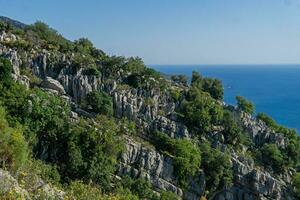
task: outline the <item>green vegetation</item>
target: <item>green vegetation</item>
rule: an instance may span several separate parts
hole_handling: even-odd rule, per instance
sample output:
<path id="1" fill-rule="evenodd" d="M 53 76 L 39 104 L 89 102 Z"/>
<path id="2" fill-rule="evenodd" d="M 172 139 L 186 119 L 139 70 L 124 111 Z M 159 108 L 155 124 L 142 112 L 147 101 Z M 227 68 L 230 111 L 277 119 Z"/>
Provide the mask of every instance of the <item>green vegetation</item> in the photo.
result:
<path id="1" fill-rule="evenodd" d="M 199 128 L 198 133 L 207 133 L 211 130 L 213 125 L 219 125 L 223 117 L 223 109 L 221 105 L 207 93 L 203 92 L 193 86 L 188 93 L 187 96 L 186 100 L 183 101 L 181 105 L 180 112 L 183 115 L 186 122 L 190 127 L 196 127 L 198 130 Z"/>
<path id="2" fill-rule="evenodd" d="M 204 78 L 197 72 L 193 71 L 192 76 L 191 86 L 208 93 L 212 96 L 211 97 L 217 100 L 222 100 L 223 98 L 223 93 L 224 93 L 222 84 L 220 80 L 211 78 Z"/>
<path id="3" fill-rule="evenodd" d="M 25 38 L 33 43 L 33 45 L 42 45 L 42 47 L 49 49 L 56 49 L 65 52 L 69 51 L 73 49 L 73 44 L 60 35 L 57 31 L 51 28 L 46 24 L 42 22 L 39 21 L 34 24 L 26 27 L 25 32 Z"/>
<path id="4" fill-rule="evenodd" d="M 225 138 L 225 142 L 228 144 L 235 146 L 235 148 L 239 148 L 242 145 L 250 146 L 251 143 L 250 140 L 243 131 L 241 127 L 236 120 L 233 115 L 232 112 L 226 110 L 225 112 L 224 110 L 224 114 L 222 122 L 223 128 L 224 126 L 223 134 Z"/>
<path id="5" fill-rule="evenodd" d="M 74 124 L 70 132 L 67 142 L 67 148 L 65 151 L 67 157 L 62 170 L 66 176 L 71 179 L 78 179 L 91 180 L 99 185 L 106 190 L 110 189 L 111 176 L 114 172 L 116 170 L 117 158 L 122 149 L 122 142 L 118 135 L 121 134 L 119 128 L 113 120 L 104 116 L 100 116 L 96 119 L 98 124 L 81 120 L 78 124 Z"/>
<path id="6" fill-rule="evenodd" d="M 289 139 L 289 141 L 287 145 L 284 149 L 279 149 L 281 152 L 281 156 L 279 156 L 279 157 L 283 156 L 283 160 L 284 164 L 280 164 L 286 167 L 295 167 L 299 166 L 300 162 L 300 138 L 295 130 L 287 128 L 283 126 L 279 125 L 269 116 L 263 113 L 259 113 L 257 116 L 257 119 L 262 121 L 266 123 L 267 126 L 276 132 L 282 134 Z"/>
<path id="7" fill-rule="evenodd" d="M 300 198 L 300 173 L 296 173 L 293 178 L 293 184 L 295 195 L 297 198 Z"/>
<path id="8" fill-rule="evenodd" d="M 199 149 L 190 141 L 186 139 L 173 139 L 166 135 L 158 132 L 153 135 L 155 142 L 155 146 L 160 150 L 172 156 L 173 156 L 175 163 L 175 169 L 178 176 L 178 179 L 181 185 L 185 187 L 187 186 L 187 178 L 193 176 L 197 173 L 200 168 L 201 158 Z"/>
<path id="9" fill-rule="evenodd" d="M 202 161 L 201 165 L 203 170 L 204 170 L 207 183 L 207 187 L 211 193 L 212 192 L 223 188 L 229 188 L 232 184 L 233 175 L 232 171 L 232 167 L 229 154 L 225 153 L 222 153 L 220 150 L 211 148 L 211 147 L 208 143 L 204 142 L 200 145 L 200 146 Z"/>
<path id="10" fill-rule="evenodd" d="M 16 170 L 25 163 L 27 157 L 28 151 L 28 149 L 27 144 L 23 135 L 21 127 L 15 128 L 10 127 L 6 119 L 6 115 L 4 110 L 1 106 L 0 109 L 0 161 L 0 165 L 2 168 L 6 168 Z"/>
<path id="11" fill-rule="evenodd" d="M 283 170 L 284 166 L 284 158 L 279 148 L 274 144 L 264 144 L 264 145 L 260 150 L 260 159 L 263 163 L 263 165 L 267 167 L 271 167 L 275 172 L 279 172 Z"/>
<path id="12" fill-rule="evenodd" d="M 238 109 L 245 112 L 246 113 L 251 114 L 255 113 L 254 112 L 255 107 L 254 107 L 253 103 L 252 103 L 244 98 L 245 97 L 238 96 L 236 97 Z"/>
<path id="13" fill-rule="evenodd" d="M 188 86 L 188 77 L 184 75 L 172 75 L 171 78 L 171 80 L 178 84 L 185 86 Z"/>
<path id="14" fill-rule="evenodd" d="M 89 93 L 88 92 L 86 99 L 86 103 L 85 107 L 90 111 L 99 114 L 108 115 L 112 115 L 113 113 L 113 107 L 112 98 L 107 94 L 103 92 L 94 91 Z"/>
<path id="15" fill-rule="evenodd" d="M 241 148 L 246 145 L 247 151 L 257 163 L 277 173 L 284 171 L 290 167 L 299 169 L 300 159 L 300 139 L 295 131 L 279 125 L 271 118 L 265 114 L 258 114 L 257 119 L 262 121 L 274 131 L 285 136 L 286 146 L 266 143 L 261 146 L 255 146 L 247 136 L 236 113 L 226 109 L 222 106 L 223 94 L 223 87 L 221 82 L 216 79 L 202 77 L 198 72 L 193 72 L 190 88 L 186 76 L 176 75 L 171 77 L 172 82 L 165 79 L 161 74 L 145 65 L 141 58 L 135 57 L 109 56 L 93 46 L 92 42 L 85 38 L 81 38 L 73 42 L 67 40 L 46 24 L 38 22 L 21 30 L 15 28 L 8 24 L 0 22 L 0 29 L 18 35 L 19 39 L 15 41 L 2 42 L 5 46 L 17 49 L 22 58 L 34 48 L 34 52 L 40 53 L 44 49 L 48 50 L 47 62 L 55 76 L 59 74 L 61 69 L 67 64 L 71 68 L 66 68 L 70 74 L 76 74 L 82 71 L 82 75 L 96 76 L 105 82 L 116 81 L 118 90 L 143 89 L 143 92 L 152 89 L 160 90 L 166 99 L 173 101 L 176 105 L 178 119 L 185 123 L 193 137 L 189 139 L 174 139 L 161 132 L 154 133 L 148 138 L 155 148 L 173 159 L 175 172 L 180 186 L 185 190 L 188 186 L 188 179 L 196 175 L 201 170 L 205 172 L 206 188 L 210 195 L 214 192 L 231 186 L 233 177 L 229 151 L 234 150 L 239 154 L 245 155 Z M 113 176 L 117 170 L 118 159 L 124 148 L 123 135 L 130 136 L 138 140 L 143 140 L 134 122 L 123 119 L 117 119 L 113 117 L 113 107 L 112 98 L 106 93 L 102 91 L 91 91 L 81 103 L 80 107 L 96 115 L 93 119 L 80 118 L 75 122 L 70 121 L 70 104 L 59 97 L 36 88 L 27 89 L 14 81 L 11 75 L 12 67 L 9 61 L 0 56 L 0 167 L 11 172 L 27 191 L 33 191 L 32 188 L 41 178 L 54 187 L 66 191 L 66 199 L 111 199 L 130 200 L 145 199 L 156 200 L 179 199 L 172 192 L 161 192 L 161 196 L 157 195 L 149 182 L 142 178 L 132 179 L 128 177 L 124 177 L 120 180 Z M 252 115 L 254 111 L 254 105 L 243 97 L 236 97 L 238 109 Z M 209 141 L 213 140 L 212 135 L 216 130 L 224 136 L 225 150 L 212 147 Z M 32 87 L 38 86 L 40 81 L 24 63 L 21 67 L 21 74 L 28 76 Z M 300 174 L 296 173 L 293 182 L 295 194 L 300 199 Z M 34 191 L 29 193 L 35 200 L 37 195 L 42 199 L 50 199 L 41 191 Z M 143 100 L 148 105 L 154 105 L 154 101 L 149 97 Z M 165 115 L 164 108 L 159 107 L 157 112 L 161 115 Z M 13 192 L 4 198 L 13 199 L 17 193 Z M 4 197 L 0 190 L 0 198 Z M 60 59 L 63 55 L 67 59 Z"/>

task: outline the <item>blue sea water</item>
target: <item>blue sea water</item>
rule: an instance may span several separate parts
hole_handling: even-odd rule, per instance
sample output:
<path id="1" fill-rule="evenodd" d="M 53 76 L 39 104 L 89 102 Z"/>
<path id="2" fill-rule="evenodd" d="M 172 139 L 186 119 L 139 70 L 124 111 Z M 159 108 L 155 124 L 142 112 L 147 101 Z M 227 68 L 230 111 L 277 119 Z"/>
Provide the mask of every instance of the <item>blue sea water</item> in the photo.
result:
<path id="1" fill-rule="evenodd" d="M 174 65 L 151 65 L 151 67 L 163 73 L 171 75 L 174 74 L 183 74 L 191 77 L 192 71 L 198 71 L 204 76 L 217 78 L 222 81 L 224 88 L 224 101 L 227 103 L 234 104 L 236 103 L 235 98 L 238 95 L 244 96 L 255 104 L 256 112 L 263 112 L 273 117 L 278 123 L 297 130 L 300 131 L 300 65 L 224 65 L 215 66 L 211 65 L 207 66 L 195 65 L 188 65 L 184 66 Z"/>

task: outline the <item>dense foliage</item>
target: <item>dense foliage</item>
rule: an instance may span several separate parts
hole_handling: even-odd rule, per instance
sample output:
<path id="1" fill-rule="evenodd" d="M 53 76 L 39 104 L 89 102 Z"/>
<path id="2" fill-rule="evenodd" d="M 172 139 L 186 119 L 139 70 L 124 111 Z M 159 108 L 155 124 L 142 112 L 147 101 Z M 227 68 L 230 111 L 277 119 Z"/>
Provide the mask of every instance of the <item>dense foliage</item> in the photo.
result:
<path id="1" fill-rule="evenodd" d="M 103 92 L 94 91 L 89 93 L 88 92 L 86 99 L 86 103 L 85 107 L 91 112 L 93 112 L 99 114 L 108 115 L 112 115 L 113 113 L 113 107 L 112 98 L 107 94 Z"/>
<path id="2" fill-rule="evenodd" d="M 199 148 L 196 146 L 190 141 L 186 139 L 173 139 L 166 135 L 158 132 L 154 133 L 155 144 L 158 149 L 168 154 L 173 156 L 175 163 L 176 173 L 178 176 L 179 181 L 182 186 L 186 187 L 187 185 L 187 178 L 196 175 L 200 167 L 201 159 Z"/>
<path id="3" fill-rule="evenodd" d="M 254 112 L 254 108 L 255 110 L 253 103 L 247 100 L 243 97 L 242 96 L 238 96 L 236 97 L 238 109 L 241 109 L 239 110 L 246 112 L 244 113 L 253 114 Z"/>
<path id="4" fill-rule="evenodd" d="M 297 198 L 300 198 L 300 173 L 296 173 L 293 178 L 293 185 L 295 194 Z"/>
<path id="5" fill-rule="evenodd" d="M 219 149 L 215 149 L 211 148 L 210 144 L 205 142 L 203 142 L 200 147 L 201 151 L 202 161 L 201 165 L 204 170 L 207 183 L 207 188 L 211 191 L 215 191 L 219 189 L 225 188 L 229 188 L 232 184 L 233 175 L 232 172 L 232 167 L 229 154 L 225 153 L 222 153 Z"/>
<path id="6" fill-rule="evenodd" d="M 223 110 L 222 106 L 207 93 L 204 92 L 198 89 L 199 88 L 192 87 L 189 91 L 185 100 L 182 102 L 180 110 L 184 117 L 184 119 L 189 126 L 194 127 L 198 129 L 198 133 L 208 133 L 212 128 L 212 126 L 220 124 L 221 121 L 223 116 Z"/>
<path id="7" fill-rule="evenodd" d="M 238 148 L 242 145 L 250 146 L 251 143 L 249 138 L 244 132 L 241 126 L 237 120 L 236 120 L 231 112 L 227 110 L 225 110 L 224 113 L 222 123 L 224 130 L 222 131 L 225 138 L 225 142 L 228 144 L 235 146 L 235 148 Z"/>
<path id="8" fill-rule="evenodd" d="M 31 79 L 31 89 L 27 89 L 14 81 L 11 75 L 12 67 L 9 61 L 0 56 L 0 167 L 13 172 L 19 182 L 26 183 L 22 187 L 29 191 L 33 191 L 31 187 L 42 179 L 51 184 L 66 191 L 66 199 L 112 199 L 129 200 L 146 199 L 157 200 L 178 199 L 172 192 L 160 191 L 161 195 L 157 195 L 153 190 L 157 190 L 146 180 L 140 177 L 134 179 L 127 177 L 117 178 L 113 176 L 117 170 L 118 158 L 124 147 L 123 136 L 139 139 L 138 137 L 147 138 L 159 151 L 173 159 L 175 174 L 182 189 L 187 189 L 190 177 L 197 176 L 201 169 L 205 172 L 206 188 L 209 192 L 208 197 L 219 190 L 231 187 L 233 175 L 230 152 L 234 152 L 245 157 L 247 153 L 268 170 L 279 173 L 291 167 L 299 169 L 300 157 L 300 140 L 295 130 L 289 129 L 277 124 L 274 120 L 265 114 L 258 114 L 257 119 L 262 121 L 278 134 L 283 134 L 287 140 L 286 145 L 282 146 L 267 143 L 255 146 L 247 136 L 240 120 L 240 110 L 249 114 L 254 114 L 254 106 L 251 102 L 240 96 L 236 97 L 238 110 L 232 110 L 222 104 L 224 90 L 220 80 L 203 77 L 197 72 L 193 72 L 190 87 L 187 76 L 177 75 L 171 77 L 171 81 L 164 78 L 161 74 L 145 65 L 141 58 L 136 57 L 126 58 L 122 56 L 108 56 L 102 51 L 93 46 L 92 42 L 85 38 L 81 38 L 73 42 L 65 39 L 59 33 L 42 22 L 38 22 L 23 29 L 18 29 L 8 24 L 0 22 L 0 30 L 18 35 L 19 40 L 2 42 L 9 48 L 16 48 L 21 56 L 32 50 L 39 53 L 44 49 L 48 50 L 52 73 L 58 75 L 62 67 L 66 65 L 65 61 L 59 61 L 58 57 L 66 57 L 69 72 L 73 75 L 80 73 L 84 76 L 95 76 L 105 83 L 118 82 L 117 89 L 126 90 L 134 88 L 138 91 L 147 92 L 153 89 L 163 92 L 167 100 L 175 103 L 176 111 L 172 116 L 186 125 L 193 138 L 185 139 L 171 138 L 164 133 L 157 132 L 146 136 L 139 133 L 134 122 L 123 119 L 114 118 L 112 98 L 106 93 L 102 91 L 95 91 L 88 93 L 85 99 L 81 101 L 79 106 L 88 112 L 93 113 L 95 117 L 91 119 L 81 118 L 77 121 L 70 121 L 71 105 L 60 97 L 33 87 L 39 84 L 40 80 L 32 75 L 32 69 L 26 68 L 26 61 L 21 67 L 21 73 L 27 75 Z M 296 173 L 293 180 L 294 192 L 300 198 L 300 175 Z M 49 199 L 40 191 L 34 191 L 31 195 L 36 195 L 43 199 Z M 153 100 L 149 97 L 143 99 L 145 104 L 153 105 Z M 210 145 L 211 140 L 222 144 L 222 152 L 218 145 Z M 162 112 L 163 108 L 159 108 L 159 115 L 169 116 Z M 5 198 L 14 199 L 9 192 Z M 217 131 L 219 138 L 213 138 Z"/>
<path id="9" fill-rule="evenodd" d="M 199 73 L 194 71 L 192 74 L 192 78 L 191 83 L 192 87 L 194 87 L 198 88 L 198 89 L 208 93 L 212 96 L 211 97 L 217 100 L 222 100 L 223 98 L 223 94 L 224 92 L 222 84 L 220 80 L 211 78 L 206 78 L 202 77 Z"/>

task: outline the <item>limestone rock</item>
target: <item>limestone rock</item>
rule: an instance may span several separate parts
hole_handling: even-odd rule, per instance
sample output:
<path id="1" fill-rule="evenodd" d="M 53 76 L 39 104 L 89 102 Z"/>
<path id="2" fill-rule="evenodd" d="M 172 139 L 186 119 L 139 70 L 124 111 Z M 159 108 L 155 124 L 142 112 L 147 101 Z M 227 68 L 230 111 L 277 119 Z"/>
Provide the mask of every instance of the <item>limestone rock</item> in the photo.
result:
<path id="1" fill-rule="evenodd" d="M 62 86 L 60 82 L 50 77 L 46 77 L 42 82 L 41 85 L 42 87 L 54 90 L 58 92 L 60 94 L 64 94 L 66 93 L 63 86 Z"/>

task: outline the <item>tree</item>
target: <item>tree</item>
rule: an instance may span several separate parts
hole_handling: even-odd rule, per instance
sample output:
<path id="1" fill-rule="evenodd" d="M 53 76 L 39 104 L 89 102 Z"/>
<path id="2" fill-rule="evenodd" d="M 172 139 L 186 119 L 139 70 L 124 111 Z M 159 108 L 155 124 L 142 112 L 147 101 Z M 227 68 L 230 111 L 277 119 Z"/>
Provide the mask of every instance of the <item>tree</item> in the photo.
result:
<path id="1" fill-rule="evenodd" d="M 112 99 L 107 93 L 98 91 L 94 91 L 89 93 L 88 92 L 86 99 L 86 106 L 89 110 L 98 114 L 108 115 L 112 115 L 113 113 L 113 106 Z"/>
<path id="2" fill-rule="evenodd" d="M 201 165 L 205 173 L 206 183 L 207 186 L 210 191 L 211 192 L 215 191 L 219 189 L 229 188 L 231 186 L 233 177 L 232 166 L 229 154 L 225 153 L 222 153 L 220 150 L 211 148 L 210 144 L 206 142 L 205 142 L 200 145 L 200 146 L 202 161 Z"/>
<path id="3" fill-rule="evenodd" d="M 293 178 L 293 184 L 295 196 L 299 199 L 300 197 L 300 174 L 299 172 L 295 174 Z"/>
<path id="4" fill-rule="evenodd" d="M 20 127 L 14 128 L 10 127 L 6 119 L 6 116 L 4 108 L 0 107 L 0 166 L 3 168 L 7 168 L 11 170 L 16 170 L 24 164 L 27 158 L 28 154 L 28 147 L 22 132 L 22 128 Z"/>
<path id="5" fill-rule="evenodd" d="M 264 146 L 260 149 L 262 164 L 263 162 L 264 166 L 269 167 L 269 166 L 276 172 L 281 172 L 279 171 L 283 170 L 284 164 L 284 158 L 279 148 L 274 144 L 264 144 Z"/>
<path id="6" fill-rule="evenodd" d="M 179 181 L 182 187 L 187 187 L 187 178 L 189 177 L 193 177 L 198 171 L 200 167 L 201 159 L 200 152 L 197 146 L 195 145 L 190 141 L 186 139 L 174 139 L 162 133 L 158 132 L 157 132 L 153 135 L 155 142 L 156 148 L 164 152 L 168 152 L 169 154 L 173 156 L 176 173 L 179 177 Z"/>
<path id="7" fill-rule="evenodd" d="M 251 144 L 250 143 L 250 140 L 242 130 L 242 129 L 238 123 L 235 119 L 232 113 L 232 112 L 226 110 L 223 117 L 222 124 L 224 128 L 224 130 L 222 131 L 225 138 L 225 142 L 232 145 L 236 148 L 242 147 L 241 146 L 242 144 L 247 145 Z"/>
<path id="8" fill-rule="evenodd" d="M 192 76 L 191 86 L 199 89 L 210 94 L 214 99 L 221 100 L 223 99 L 224 90 L 222 84 L 220 80 L 211 78 L 204 78 L 197 72 L 193 71 Z"/>
<path id="9" fill-rule="evenodd" d="M 223 109 L 221 105 L 207 93 L 203 92 L 196 88 L 192 87 L 188 93 L 187 96 L 186 100 L 182 103 L 180 111 L 185 116 L 185 120 L 188 124 L 189 126 L 196 127 L 201 130 L 199 131 L 205 133 L 206 133 L 210 131 L 213 125 L 217 125 L 221 122 L 223 115 Z"/>
<path id="10" fill-rule="evenodd" d="M 5 86 L 9 86 L 11 84 L 12 80 L 12 75 L 11 77 L 12 70 L 12 66 L 10 62 L 10 61 L 2 57 L 0 57 L 0 83 L 4 84 Z"/>
<path id="11" fill-rule="evenodd" d="M 216 79 L 209 78 L 205 78 L 203 81 L 203 86 L 202 86 L 204 91 L 209 93 L 214 99 L 221 100 L 223 99 L 224 90 L 222 84 L 220 80 Z"/>
<path id="12" fill-rule="evenodd" d="M 123 143 L 119 135 L 121 134 L 119 128 L 113 119 L 108 118 L 104 116 L 99 116 L 95 120 L 97 122 L 81 120 L 79 123 L 73 125 L 69 134 L 65 152 L 66 156 L 66 161 L 64 161 L 62 170 L 66 177 L 64 178 L 90 180 L 100 185 L 103 189 L 107 190 L 110 188 L 110 184 L 112 177 L 111 175 L 116 171 L 117 163 L 117 159 L 123 148 Z"/>
<path id="13" fill-rule="evenodd" d="M 203 78 L 200 74 L 199 72 L 193 71 L 192 74 L 191 86 L 194 87 L 199 88 L 197 89 L 202 89 L 202 84 Z"/>
<path id="14" fill-rule="evenodd" d="M 238 109 L 245 112 L 249 114 L 253 114 L 254 112 L 254 108 L 255 110 L 253 103 L 247 100 L 243 97 L 239 96 L 236 97 Z"/>
<path id="15" fill-rule="evenodd" d="M 172 80 L 176 83 L 180 84 L 184 86 L 187 86 L 188 84 L 188 77 L 184 75 L 173 75 L 172 77 L 171 75 L 171 80 Z"/>

